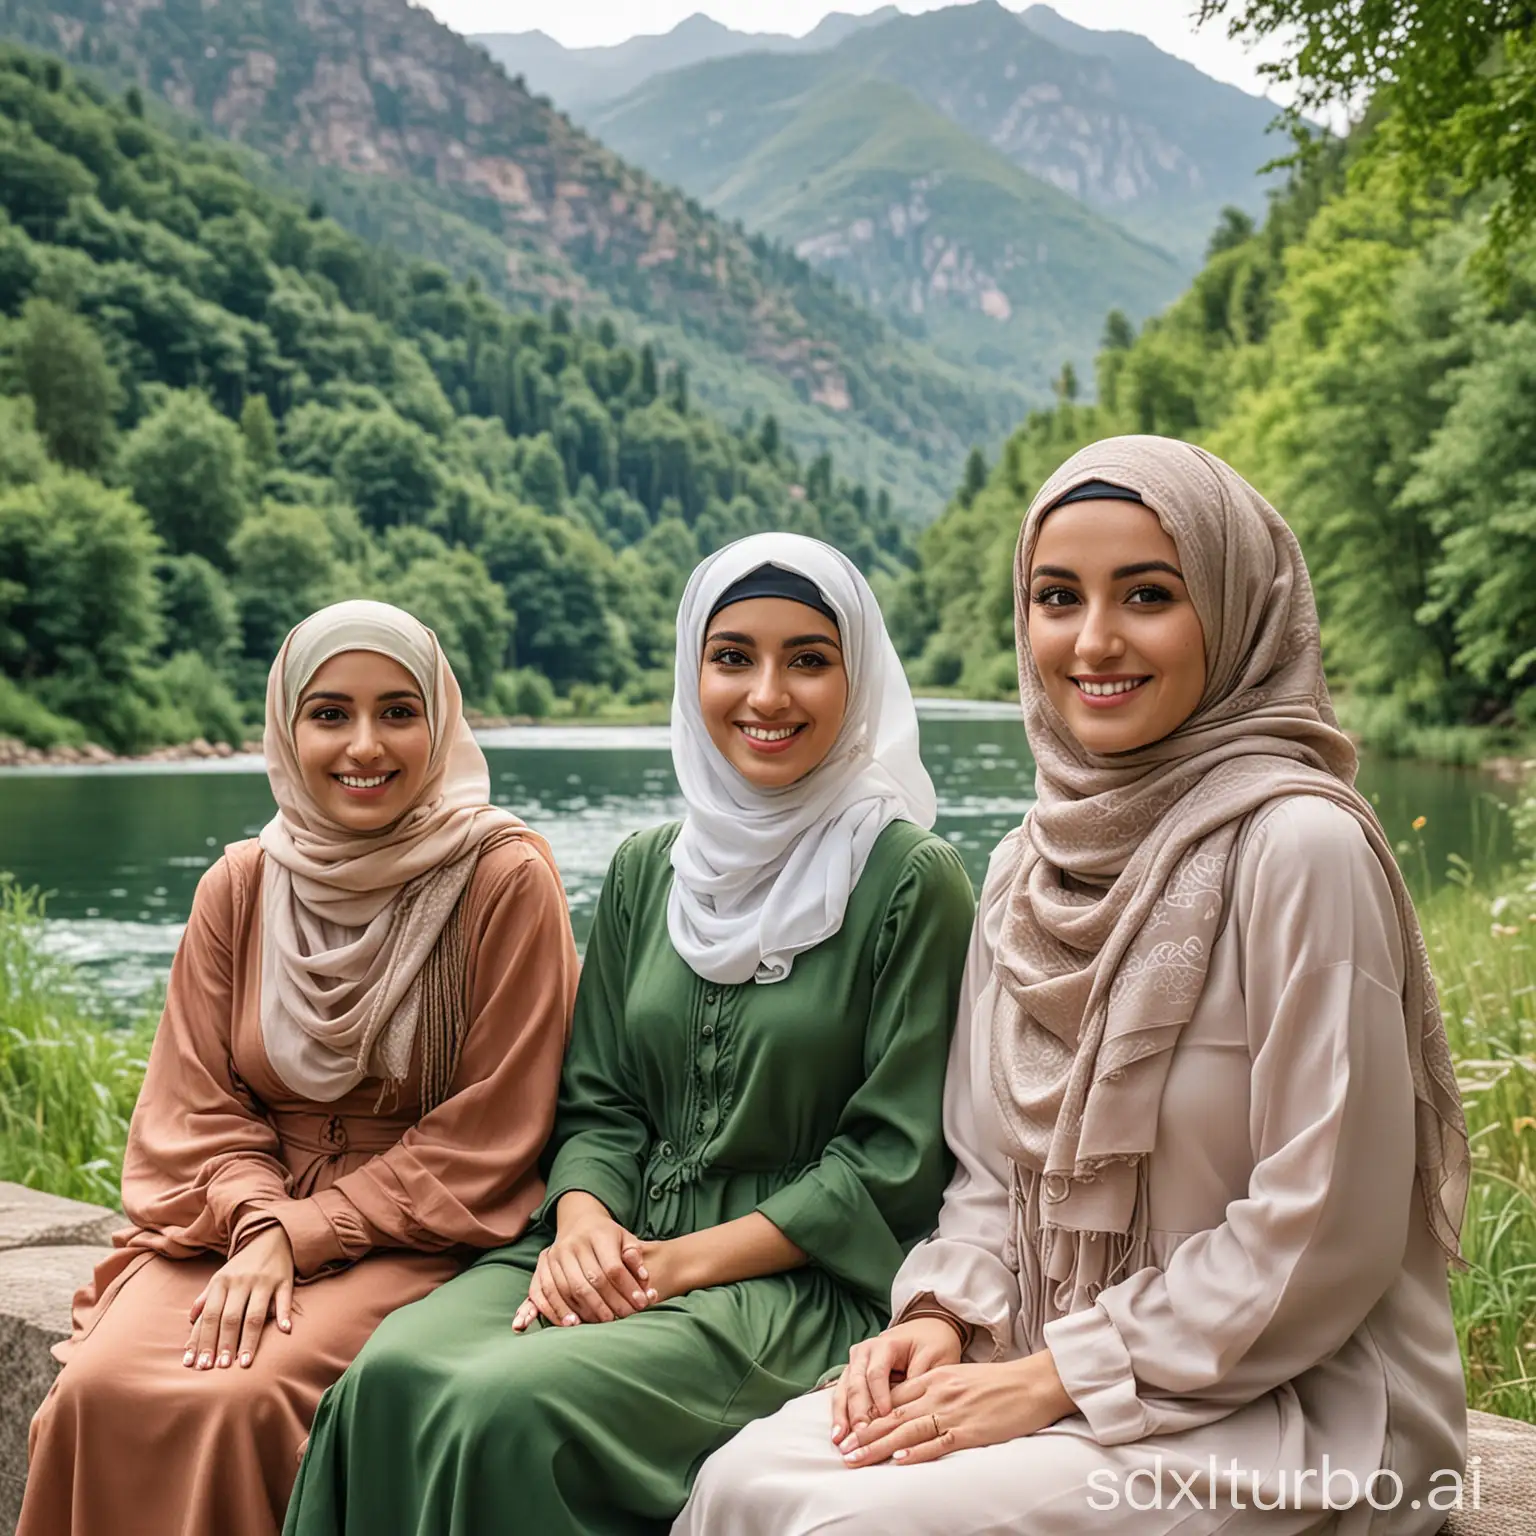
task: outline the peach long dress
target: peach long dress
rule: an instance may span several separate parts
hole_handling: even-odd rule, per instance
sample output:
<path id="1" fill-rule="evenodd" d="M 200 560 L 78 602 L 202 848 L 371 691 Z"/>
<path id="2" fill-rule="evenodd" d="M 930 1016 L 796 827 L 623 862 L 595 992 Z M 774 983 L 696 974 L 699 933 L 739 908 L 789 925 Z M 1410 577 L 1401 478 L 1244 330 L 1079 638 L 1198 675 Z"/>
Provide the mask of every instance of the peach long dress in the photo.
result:
<path id="1" fill-rule="evenodd" d="M 65 1366 L 32 1423 L 30 1473 L 17 1536 L 273 1536 L 279 1529 L 317 1402 L 386 1315 L 458 1273 L 470 1253 L 516 1239 L 543 1195 L 536 1160 L 550 1130 L 578 970 L 563 889 L 541 841 L 525 834 L 489 837 L 465 899 L 467 1033 L 450 1097 L 421 1116 L 415 1064 L 398 1102 L 379 1104 L 380 1082 L 368 1079 L 332 1104 L 301 1100 L 276 1077 L 265 1054 L 259 1014 L 261 853 L 255 841 L 234 845 L 200 882 L 131 1128 L 123 1179 L 123 1207 L 132 1227 L 75 1300 L 73 1336 L 56 1349 Z M 276 1220 L 289 1234 L 299 1278 L 289 1336 L 269 1322 L 250 1368 L 187 1369 L 182 1363 L 193 1300 L 235 1247 Z"/>

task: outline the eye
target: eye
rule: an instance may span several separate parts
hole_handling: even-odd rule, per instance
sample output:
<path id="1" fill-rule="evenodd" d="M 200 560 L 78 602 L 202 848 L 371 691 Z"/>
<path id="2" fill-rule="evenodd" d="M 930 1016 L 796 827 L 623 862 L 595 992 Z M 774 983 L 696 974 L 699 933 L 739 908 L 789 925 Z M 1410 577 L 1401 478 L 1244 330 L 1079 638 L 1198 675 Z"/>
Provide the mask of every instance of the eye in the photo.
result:
<path id="1" fill-rule="evenodd" d="M 345 714 L 338 706 L 331 704 L 317 707 L 311 714 L 309 718 L 314 721 L 327 724 L 336 723 L 345 719 Z"/>
<path id="2" fill-rule="evenodd" d="M 1039 589 L 1034 595 L 1032 601 L 1037 605 L 1049 608 L 1060 608 L 1076 603 L 1078 595 L 1069 588 L 1058 586 L 1049 586 Z"/>
<path id="3" fill-rule="evenodd" d="M 1137 587 L 1127 594 L 1127 602 L 1143 606 L 1174 601 L 1172 592 L 1165 587 L 1154 584 L 1144 584 Z"/>
<path id="4" fill-rule="evenodd" d="M 738 648 L 727 646 L 722 646 L 713 652 L 709 657 L 710 663 L 731 667 L 747 666 L 751 664 L 750 659 Z"/>
<path id="5" fill-rule="evenodd" d="M 808 651 L 798 655 L 789 663 L 793 667 L 802 667 L 808 670 L 824 669 L 830 667 L 832 663 L 829 658 L 818 652 Z"/>
<path id="6" fill-rule="evenodd" d="M 411 706 L 407 704 L 393 704 L 385 712 L 384 718 L 399 721 L 407 721 L 417 718 L 417 711 Z"/>

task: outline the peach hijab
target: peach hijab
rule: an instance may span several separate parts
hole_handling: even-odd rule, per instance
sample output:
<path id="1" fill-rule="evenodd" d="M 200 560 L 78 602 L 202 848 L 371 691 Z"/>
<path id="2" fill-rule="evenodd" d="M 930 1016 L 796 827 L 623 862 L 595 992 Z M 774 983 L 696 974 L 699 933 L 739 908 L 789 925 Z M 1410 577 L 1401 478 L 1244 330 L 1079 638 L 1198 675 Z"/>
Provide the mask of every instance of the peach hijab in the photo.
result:
<path id="1" fill-rule="evenodd" d="M 423 979 L 428 960 L 474 872 L 483 840 L 498 829 L 526 830 L 518 817 L 490 803 L 489 767 L 465 720 L 459 686 L 434 633 L 408 613 L 385 603 L 355 599 L 319 610 L 290 631 L 268 675 L 264 748 L 277 813 L 263 829 L 261 1021 L 266 1052 L 275 1071 L 293 1091 L 320 1102 L 335 1101 L 369 1075 L 400 1083 L 407 1076 L 423 1010 L 435 1006 Z M 326 661 L 350 649 L 375 652 L 395 660 L 414 677 L 425 703 L 432 743 L 426 773 L 415 802 L 397 821 L 375 833 L 358 833 L 329 820 L 305 786 L 295 746 L 295 724 L 304 689 Z"/>
<path id="2" fill-rule="evenodd" d="M 1445 1252 L 1456 1257 L 1469 1168 L 1466 1128 L 1433 979 L 1411 900 L 1379 821 L 1353 784 L 1357 754 L 1338 726 L 1323 676 L 1316 606 L 1299 544 L 1277 512 L 1229 466 L 1197 446 L 1157 437 L 1129 436 L 1102 441 L 1074 455 L 1040 490 L 1023 523 L 1014 570 L 1020 696 L 1037 774 L 1038 801 L 1025 822 L 996 958 L 990 1075 L 1015 1164 L 1015 1239 L 1021 1276 L 1030 1271 L 1056 1313 L 1091 1304 L 1100 1287 L 1148 1263 L 1142 1163 L 1154 1146 L 1160 1103 L 1172 1053 L 1198 1002 L 1222 916 L 1228 869 L 1246 819 L 1266 803 L 1293 795 L 1321 795 L 1358 821 L 1391 884 L 1408 964 L 1403 1000 L 1416 1105 L 1417 1161 L 1430 1227 Z M 1205 639 L 1207 684 L 1194 714 L 1168 737 L 1132 752 L 1101 757 L 1082 749 L 1049 702 L 1027 643 L 1030 558 L 1043 518 L 1070 492 L 1094 481 L 1136 491 L 1175 542 Z"/>

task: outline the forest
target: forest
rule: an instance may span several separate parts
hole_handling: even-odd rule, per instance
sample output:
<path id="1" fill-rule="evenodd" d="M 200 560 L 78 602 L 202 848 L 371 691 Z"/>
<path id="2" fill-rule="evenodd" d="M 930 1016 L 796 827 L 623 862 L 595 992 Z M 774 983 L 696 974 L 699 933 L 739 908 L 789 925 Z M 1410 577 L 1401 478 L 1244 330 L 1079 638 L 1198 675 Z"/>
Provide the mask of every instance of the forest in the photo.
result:
<path id="1" fill-rule="evenodd" d="M 886 494 L 844 481 L 826 452 L 803 461 L 772 414 L 726 426 L 694 406 L 685 365 L 621 344 L 610 322 L 510 310 L 475 281 L 361 242 L 310 203 L 265 190 L 247 155 L 205 139 L 175 140 L 149 123 L 136 88 L 115 97 L 51 57 L 0 49 L 0 733 L 40 746 L 91 740 L 121 752 L 196 737 L 237 742 L 252 733 L 268 664 L 288 626 L 338 596 L 376 595 L 405 605 L 438 630 L 472 704 L 498 714 L 592 713 L 669 695 L 672 615 L 683 581 L 700 555 L 741 534 L 777 527 L 827 537 L 882 582 L 910 559 L 910 524 Z"/>

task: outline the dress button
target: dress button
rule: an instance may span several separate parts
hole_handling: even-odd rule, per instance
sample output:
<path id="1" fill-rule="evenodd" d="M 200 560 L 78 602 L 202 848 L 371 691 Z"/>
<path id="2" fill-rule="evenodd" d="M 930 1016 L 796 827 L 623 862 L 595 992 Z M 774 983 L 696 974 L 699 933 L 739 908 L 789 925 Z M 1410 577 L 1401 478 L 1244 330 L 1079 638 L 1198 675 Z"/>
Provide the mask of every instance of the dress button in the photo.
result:
<path id="1" fill-rule="evenodd" d="M 706 1023 L 702 1028 L 701 1033 L 704 1039 L 712 1039 L 714 1032 L 714 1025 Z"/>
<path id="2" fill-rule="evenodd" d="M 670 1157 L 673 1153 L 674 1149 L 671 1143 L 667 1141 L 663 1141 L 658 1148 L 660 1154 L 664 1157 Z"/>
<path id="3" fill-rule="evenodd" d="M 702 1134 L 705 1130 L 705 1122 L 703 1118 L 701 1118 L 696 1121 L 696 1131 Z"/>
<path id="4" fill-rule="evenodd" d="M 650 1187 L 649 1196 L 652 1201 L 661 1201 L 663 1194 L 661 1187 L 654 1185 Z"/>
<path id="5" fill-rule="evenodd" d="M 716 1003 L 718 994 L 714 991 L 706 992 L 705 1000 L 706 1004 L 712 1005 Z"/>

